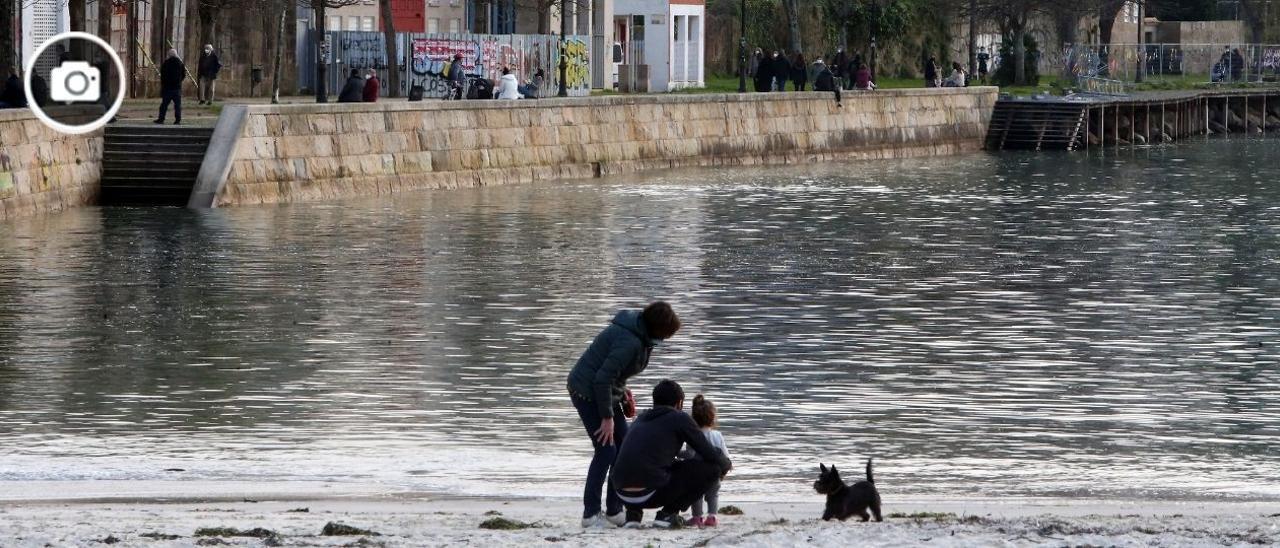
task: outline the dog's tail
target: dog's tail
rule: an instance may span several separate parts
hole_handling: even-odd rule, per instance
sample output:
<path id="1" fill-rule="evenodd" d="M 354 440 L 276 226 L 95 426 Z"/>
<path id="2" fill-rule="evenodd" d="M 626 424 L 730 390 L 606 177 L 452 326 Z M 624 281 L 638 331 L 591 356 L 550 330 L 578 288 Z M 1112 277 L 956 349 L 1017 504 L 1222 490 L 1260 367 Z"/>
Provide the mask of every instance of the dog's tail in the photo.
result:
<path id="1" fill-rule="evenodd" d="M 866 467 L 866 476 L 868 483 L 874 484 L 872 462 L 873 458 L 869 458 Z"/>

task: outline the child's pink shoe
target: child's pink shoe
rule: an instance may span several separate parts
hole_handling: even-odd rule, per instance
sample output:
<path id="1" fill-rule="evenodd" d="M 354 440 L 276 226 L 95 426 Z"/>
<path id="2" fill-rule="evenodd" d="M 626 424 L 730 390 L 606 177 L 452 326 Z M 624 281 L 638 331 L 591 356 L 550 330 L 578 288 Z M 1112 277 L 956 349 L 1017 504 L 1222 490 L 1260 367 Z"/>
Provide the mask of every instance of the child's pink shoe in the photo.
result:
<path id="1" fill-rule="evenodd" d="M 700 526 L 705 527 L 717 527 L 717 519 L 715 515 L 710 515 L 705 517 L 701 522 Z"/>
<path id="2" fill-rule="evenodd" d="M 704 526 L 705 522 L 703 516 L 693 516 L 690 520 L 686 522 L 686 527 L 698 527 L 700 528 Z"/>

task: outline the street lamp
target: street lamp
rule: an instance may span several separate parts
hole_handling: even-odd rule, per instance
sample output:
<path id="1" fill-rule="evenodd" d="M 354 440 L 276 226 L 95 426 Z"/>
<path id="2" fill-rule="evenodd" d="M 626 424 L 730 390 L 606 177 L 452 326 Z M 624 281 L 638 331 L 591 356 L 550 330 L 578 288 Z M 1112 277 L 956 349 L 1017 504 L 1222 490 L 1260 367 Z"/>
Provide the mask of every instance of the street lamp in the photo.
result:
<path id="1" fill-rule="evenodd" d="M 872 3 L 872 12 L 870 48 L 870 65 L 871 81 L 875 82 L 877 78 L 877 38 L 880 15 L 880 2 L 877 0 Z"/>
<path id="2" fill-rule="evenodd" d="M 1147 69 L 1145 38 L 1145 25 L 1144 2 L 1140 0 L 1135 3 L 1137 11 L 1138 51 L 1136 56 L 1138 67 L 1135 78 L 1135 83 L 1142 83 Z"/>
<path id="3" fill-rule="evenodd" d="M 561 27 L 560 46 L 559 75 L 558 97 L 568 97 L 567 80 L 567 72 L 568 64 L 566 52 L 566 36 L 569 29 L 568 16 L 569 18 L 568 9 L 569 0 L 561 0 Z"/>
<path id="4" fill-rule="evenodd" d="M 746 0 L 741 0 L 740 15 L 741 34 L 739 48 L 739 58 L 740 62 L 739 69 L 739 84 L 738 93 L 746 93 L 747 89 L 746 78 L 748 60 L 747 55 L 746 20 Z"/>

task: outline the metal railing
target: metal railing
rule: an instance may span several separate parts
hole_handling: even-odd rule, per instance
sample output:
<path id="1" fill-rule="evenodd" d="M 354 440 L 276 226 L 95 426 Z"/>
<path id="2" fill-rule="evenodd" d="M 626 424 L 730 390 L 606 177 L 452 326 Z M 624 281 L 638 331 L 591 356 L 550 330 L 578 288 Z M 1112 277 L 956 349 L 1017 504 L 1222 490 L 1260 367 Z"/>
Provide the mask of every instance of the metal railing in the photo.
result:
<path id="1" fill-rule="evenodd" d="M 1280 84 L 1280 45 L 1256 44 L 1120 44 L 1102 45 L 1077 44 L 1066 47 L 1061 57 L 1062 76 L 1076 79 L 1078 84 L 1098 79 L 1120 82 L 1162 82 L 1196 84 L 1267 83 Z"/>

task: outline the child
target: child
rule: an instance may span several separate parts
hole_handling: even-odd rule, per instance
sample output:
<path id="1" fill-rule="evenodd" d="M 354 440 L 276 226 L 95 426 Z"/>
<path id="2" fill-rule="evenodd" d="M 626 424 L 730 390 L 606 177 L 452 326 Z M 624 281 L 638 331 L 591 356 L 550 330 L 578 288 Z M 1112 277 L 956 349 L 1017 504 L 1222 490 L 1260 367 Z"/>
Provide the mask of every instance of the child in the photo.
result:
<path id="1" fill-rule="evenodd" d="M 709 443 L 720 450 L 726 458 L 730 456 L 721 433 L 717 430 L 716 411 L 715 405 L 700 394 L 693 399 L 691 411 L 692 418 L 702 431 Z M 687 525 L 702 527 L 717 527 L 716 513 L 718 509 L 718 496 L 721 482 L 717 480 L 715 484 L 708 490 L 705 496 L 707 516 L 703 517 L 703 498 L 698 499 L 692 506 L 693 517 Z M 689 450 L 687 456 L 697 458 L 696 454 Z"/>

